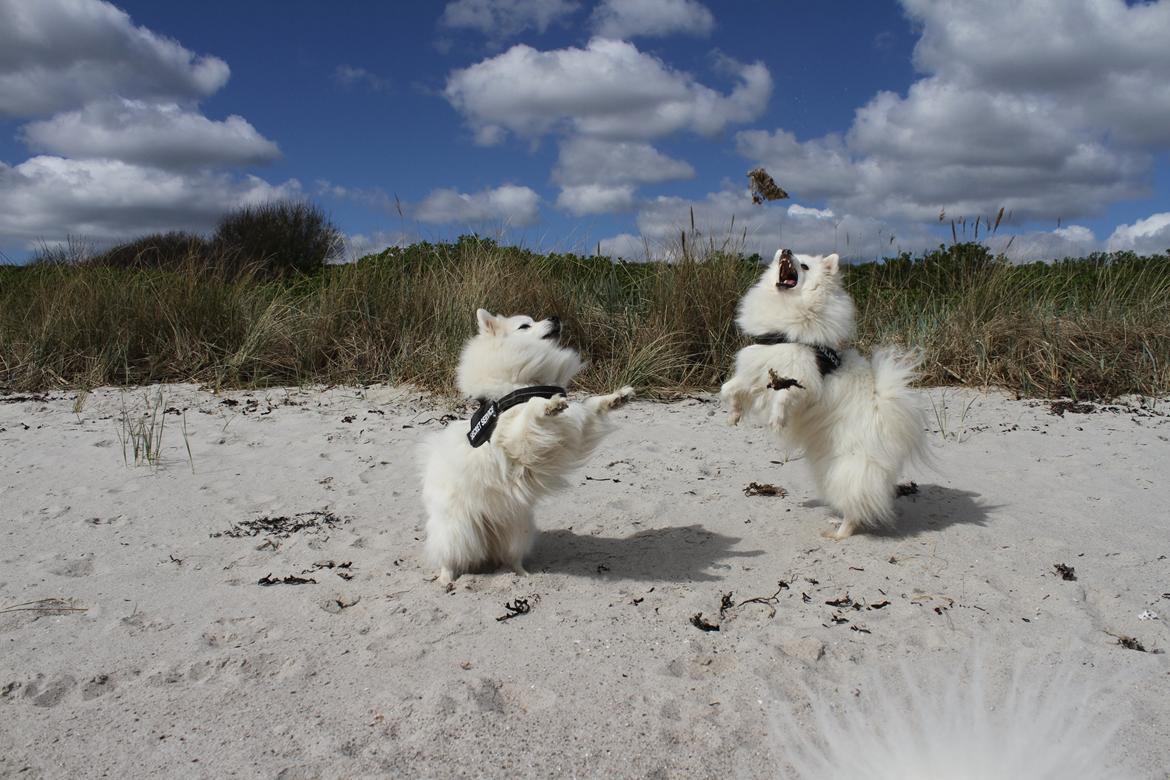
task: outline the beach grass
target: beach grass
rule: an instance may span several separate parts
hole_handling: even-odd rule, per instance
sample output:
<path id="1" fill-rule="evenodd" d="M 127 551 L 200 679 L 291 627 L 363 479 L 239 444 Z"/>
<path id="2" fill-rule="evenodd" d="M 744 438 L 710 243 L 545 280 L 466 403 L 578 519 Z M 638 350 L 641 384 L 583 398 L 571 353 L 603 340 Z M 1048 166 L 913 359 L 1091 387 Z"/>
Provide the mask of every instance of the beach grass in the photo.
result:
<path id="1" fill-rule="evenodd" d="M 17 391 L 194 381 L 215 388 L 307 384 L 409 383 L 440 392 L 452 390 L 454 364 L 463 341 L 473 332 L 477 306 L 506 314 L 558 315 L 567 323 L 568 338 L 590 361 L 577 386 L 595 392 L 631 383 L 645 396 L 665 397 L 717 388 L 743 341 L 733 325 L 737 300 L 760 273 L 759 259 L 683 232 L 672 262 L 628 263 L 570 254 L 540 253 L 469 235 L 448 243 L 416 243 L 343 264 L 322 264 L 306 272 L 269 274 L 262 263 L 221 262 L 203 250 L 163 263 L 121 263 L 50 259 L 23 266 L 0 266 L 0 388 Z M 1013 265 L 968 241 L 920 255 L 844 267 L 845 280 L 858 305 L 860 348 L 892 342 L 924 350 L 923 384 L 1002 388 L 1029 397 L 1107 398 L 1125 394 L 1164 395 L 1170 387 L 1170 265 L 1166 256 L 1098 255 L 1078 260 Z"/>

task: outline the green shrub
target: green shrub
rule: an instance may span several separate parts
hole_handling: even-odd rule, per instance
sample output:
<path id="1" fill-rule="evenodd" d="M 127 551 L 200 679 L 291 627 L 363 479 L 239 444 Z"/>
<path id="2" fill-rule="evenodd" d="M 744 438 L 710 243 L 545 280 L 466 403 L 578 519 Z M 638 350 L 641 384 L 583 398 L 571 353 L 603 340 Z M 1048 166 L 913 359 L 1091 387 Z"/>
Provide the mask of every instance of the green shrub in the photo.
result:
<path id="1" fill-rule="evenodd" d="M 273 276 L 283 276 L 292 273 L 308 274 L 318 271 L 331 261 L 339 259 L 343 250 L 342 235 L 319 207 L 304 201 L 278 201 L 259 205 L 242 207 L 226 215 L 219 223 L 212 244 L 217 254 L 242 266 L 254 266 Z"/>

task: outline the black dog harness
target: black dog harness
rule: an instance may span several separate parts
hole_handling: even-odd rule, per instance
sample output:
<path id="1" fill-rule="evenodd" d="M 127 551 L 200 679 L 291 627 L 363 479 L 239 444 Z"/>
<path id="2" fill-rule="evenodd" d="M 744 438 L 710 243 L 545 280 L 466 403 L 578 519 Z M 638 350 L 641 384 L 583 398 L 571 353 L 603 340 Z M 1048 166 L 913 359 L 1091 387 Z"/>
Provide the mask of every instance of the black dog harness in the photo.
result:
<path id="1" fill-rule="evenodd" d="M 787 335 L 781 332 L 772 332 L 753 337 L 754 344 L 763 345 L 796 344 L 807 346 L 814 350 L 818 369 L 822 376 L 828 375 L 840 367 L 842 362 L 841 356 L 836 350 L 826 346 L 810 344 L 791 340 Z"/>
<path id="2" fill-rule="evenodd" d="M 529 386 L 514 391 L 495 401 L 479 398 L 479 409 L 470 418 L 470 427 L 467 438 L 473 448 L 477 448 L 490 440 L 499 418 L 502 413 L 533 398 L 549 399 L 557 395 L 567 395 L 566 388 L 555 386 Z"/>

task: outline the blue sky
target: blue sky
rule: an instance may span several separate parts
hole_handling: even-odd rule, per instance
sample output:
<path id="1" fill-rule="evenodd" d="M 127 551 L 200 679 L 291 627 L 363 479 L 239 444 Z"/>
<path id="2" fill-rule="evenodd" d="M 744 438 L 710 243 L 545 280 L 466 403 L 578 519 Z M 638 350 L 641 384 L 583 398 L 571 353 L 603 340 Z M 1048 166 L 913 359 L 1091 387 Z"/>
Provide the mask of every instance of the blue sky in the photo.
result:
<path id="1" fill-rule="evenodd" d="M 359 254 L 391 243 L 477 231 L 541 249 L 663 256 L 692 211 L 708 235 L 724 236 L 733 215 L 750 251 L 839 251 L 855 259 L 930 246 L 950 234 L 949 219 L 994 215 L 1001 205 L 1012 215 L 991 243 L 1020 259 L 1115 249 L 1163 252 L 1170 242 L 1170 0 L 1146 4 L 1107 0 L 917 0 L 835 3 L 768 0 L 461 0 L 409 3 L 231 2 L 161 3 L 144 0 L 0 0 L 0 146 L 0 250 L 18 261 L 38 244 L 77 236 L 99 244 L 158 229 L 208 230 L 226 207 L 278 197 L 309 197 L 327 209 Z M 743 174 L 759 164 L 765 166 L 793 198 L 764 207 L 752 206 Z"/>

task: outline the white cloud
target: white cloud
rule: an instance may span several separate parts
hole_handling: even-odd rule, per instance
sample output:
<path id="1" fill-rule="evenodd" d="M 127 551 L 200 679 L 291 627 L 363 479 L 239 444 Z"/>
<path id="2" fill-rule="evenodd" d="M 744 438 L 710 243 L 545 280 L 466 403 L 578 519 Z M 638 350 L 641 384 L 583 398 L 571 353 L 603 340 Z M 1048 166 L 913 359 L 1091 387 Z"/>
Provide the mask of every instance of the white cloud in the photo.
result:
<path id="1" fill-rule="evenodd" d="M 119 240 L 143 233 L 181 229 L 201 232 L 212 228 L 224 212 L 237 206 L 298 197 L 302 192 L 296 179 L 274 186 L 254 176 L 237 177 L 211 171 L 181 173 L 111 160 L 73 160 L 50 156 L 36 156 L 14 167 L 0 162 L 0 237 L 32 244 L 42 240 L 59 240 L 71 235 L 99 241 Z"/>
<path id="2" fill-rule="evenodd" d="M 530 29 L 542 33 L 552 24 L 564 19 L 577 11 L 581 5 L 575 0 L 456 0 L 448 3 L 440 20 L 441 25 L 450 28 L 460 28 L 478 31 L 493 41 L 504 41 Z"/>
<path id="3" fill-rule="evenodd" d="M 819 209 L 807 207 L 794 203 L 788 207 L 787 212 L 789 216 L 796 217 L 811 217 L 819 219 L 831 219 L 835 218 L 834 212 L 829 209 Z"/>
<path id="4" fill-rule="evenodd" d="M 353 262 L 371 254 L 376 254 L 390 247 L 403 247 L 418 241 L 419 237 L 416 233 L 405 231 L 379 231 L 367 234 L 359 233 L 345 236 L 344 262 Z"/>
<path id="5" fill-rule="evenodd" d="M 1160 212 L 1130 224 L 1119 225 L 1114 231 L 1107 241 L 1107 250 L 1112 251 L 1133 251 L 1139 254 L 1163 254 L 1170 253 L 1170 212 Z"/>
<path id="6" fill-rule="evenodd" d="M 584 184 L 563 187 L 556 202 L 557 207 L 565 210 L 576 216 L 590 215 L 628 211 L 635 206 L 635 196 L 634 187 L 630 185 L 611 186 L 600 184 Z"/>
<path id="7" fill-rule="evenodd" d="M 554 180 L 562 184 L 604 183 L 619 184 L 661 182 L 694 178 L 694 169 L 686 162 L 669 157 L 647 143 L 616 141 L 584 137 L 575 137 L 562 142 L 556 168 L 553 173 Z"/>
<path id="8" fill-rule="evenodd" d="M 524 227 L 535 223 L 539 216 L 539 197 L 536 192 L 525 186 L 503 185 L 497 188 L 469 194 L 450 189 L 438 189 L 431 192 L 413 211 L 413 216 L 421 222 L 439 224 L 469 224 L 487 222 L 500 222 L 513 227 Z"/>
<path id="9" fill-rule="evenodd" d="M 243 165 L 265 163 L 279 158 L 280 152 L 276 144 L 260 135 L 253 126 L 240 116 L 233 115 L 222 121 L 213 121 L 199 113 L 172 103 L 149 103 L 133 100 L 112 100 L 92 103 L 79 110 L 61 113 L 49 119 L 26 124 L 21 132 L 22 139 L 34 150 L 78 158 L 107 158 L 168 168 L 180 168 L 210 165 Z"/>
<path id="10" fill-rule="evenodd" d="M 197 99 L 215 93 L 229 78 L 228 64 L 216 57 L 196 55 L 176 42 L 134 25 L 127 14 L 108 3 L 97 0 L 0 0 L 0 116 L 23 117 L 43 115 L 75 107 L 106 95 L 167 100 Z"/>
<path id="11" fill-rule="evenodd" d="M 644 202 L 637 211 L 636 222 L 641 237 L 621 235 L 602 241 L 602 246 L 628 251 L 646 241 L 652 256 L 658 258 L 675 256 L 681 232 L 690 230 L 692 212 L 702 243 L 713 241 L 715 246 L 769 257 L 781 246 L 800 252 L 815 253 L 837 252 L 847 259 L 873 259 L 906 251 L 919 251 L 936 245 L 940 242 L 920 226 L 847 215 L 838 218 L 826 211 L 796 204 L 780 209 L 752 205 L 748 190 L 729 189 L 709 194 L 700 200 L 671 197 L 660 197 Z M 622 256 L 641 258 L 642 253 Z"/>
<path id="12" fill-rule="evenodd" d="M 146 232 L 211 229 L 224 213 L 240 205 L 301 196 L 296 179 L 275 186 L 257 177 L 232 175 L 215 168 L 264 163 L 280 157 L 279 148 L 239 115 L 212 121 L 197 110 L 198 101 L 220 89 L 230 76 L 228 65 L 216 57 L 195 55 L 177 42 L 132 23 L 128 15 L 103 0 L 0 0 L 0 116 L 32 119 L 17 134 L 35 152 L 47 152 L 14 165 L 0 161 L 0 241 L 8 245 L 61 241 L 70 235 L 104 243 Z"/>
<path id="13" fill-rule="evenodd" d="M 602 256 L 639 261 L 651 259 L 650 255 L 651 251 L 645 240 L 641 237 L 627 233 L 624 233 L 599 241 L 599 251 Z"/>
<path id="14" fill-rule="evenodd" d="M 596 35 L 608 38 L 622 39 L 638 36 L 666 36 L 676 34 L 703 36 L 709 35 L 714 27 L 714 18 L 707 8 L 695 0 L 604 0 L 595 9 L 591 18 L 592 27 Z"/>
<path id="15" fill-rule="evenodd" d="M 536 137 L 566 126 L 580 134 L 622 139 L 648 139 L 684 130 L 712 136 L 731 124 L 752 120 L 765 109 L 773 87 L 770 73 L 762 63 L 733 65 L 739 84 L 728 95 L 721 94 L 626 42 L 595 38 L 584 48 L 568 48 L 544 52 L 519 44 L 496 56 L 450 74 L 444 93 L 449 102 L 468 119 L 480 143 L 497 143 L 507 130 L 524 137 Z"/>
<path id="16" fill-rule="evenodd" d="M 556 204 L 575 215 L 598 214 L 630 210 L 635 204 L 635 184 L 694 178 L 694 170 L 688 163 L 667 156 L 648 144 L 577 136 L 562 142 L 557 165 L 553 172 L 553 179 L 563 187 Z"/>
<path id="17" fill-rule="evenodd" d="M 923 71 L 935 74 L 946 82 L 994 94 L 1027 96 L 1081 125 L 1120 134 L 1141 142 L 1170 143 L 1170 47 L 1165 46 L 1170 32 L 1170 2 L 1130 3 L 1119 0 L 1031 0 L 1023 4 L 1009 0 L 902 0 L 910 18 L 923 25 L 923 34 L 914 52 L 915 64 Z"/>
<path id="18" fill-rule="evenodd" d="M 858 110 L 849 132 L 799 142 L 790 132 L 742 132 L 736 137 L 740 153 L 766 167 L 796 198 L 824 198 L 838 212 L 894 219 L 929 219 L 940 211 L 971 217 L 995 213 L 1001 205 L 1020 218 L 1068 219 L 1097 212 L 1113 201 L 1145 195 L 1153 147 L 1170 145 L 1170 62 L 1170 3 L 1128 5 L 1120 0 L 1034 0 L 1024 5 L 1004 0 L 902 0 L 911 18 L 923 27 L 914 62 L 924 74 L 904 96 L 882 91 Z"/>
<path id="19" fill-rule="evenodd" d="M 344 87 L 351 88 L 362 86 L 374 92 L 380 92 L 388 90 L 390 85 L 387 80 L 363 68 L 342 64 L 336 67 L 334 73 L 334 79 Z"/>
<path id="20" fill-rule="evenodd" d="M 1034 231 L 1017 234 L 1008 234 L 1000 230 L 998 235 L 983 241 L 993 253 L 1005 255 L 1009 260 L 1017 263 L 1058 260 L 1068 257 L 1082 257 L 1103 248 L 1091 229 L 1081 225 L 1066 225 L 1051 231 Z"/>

